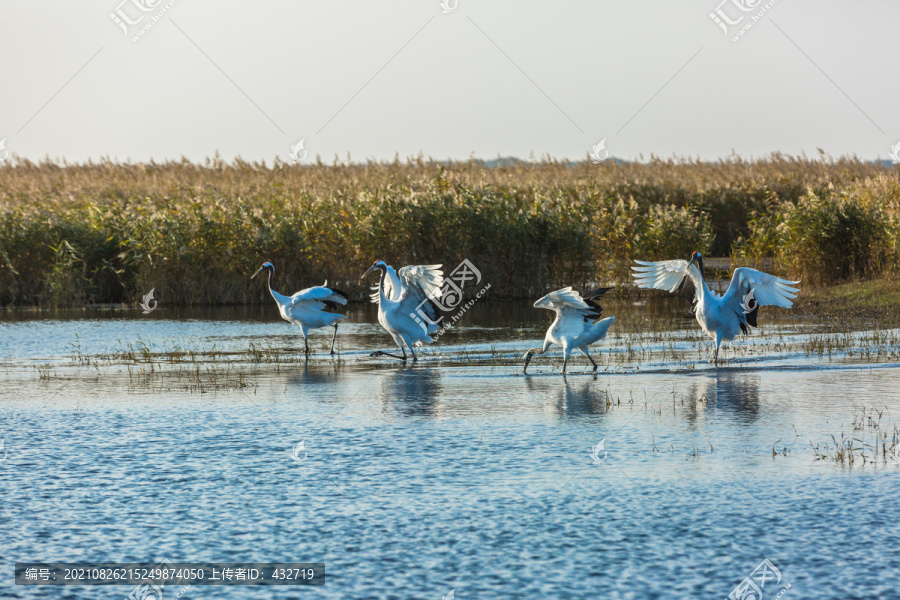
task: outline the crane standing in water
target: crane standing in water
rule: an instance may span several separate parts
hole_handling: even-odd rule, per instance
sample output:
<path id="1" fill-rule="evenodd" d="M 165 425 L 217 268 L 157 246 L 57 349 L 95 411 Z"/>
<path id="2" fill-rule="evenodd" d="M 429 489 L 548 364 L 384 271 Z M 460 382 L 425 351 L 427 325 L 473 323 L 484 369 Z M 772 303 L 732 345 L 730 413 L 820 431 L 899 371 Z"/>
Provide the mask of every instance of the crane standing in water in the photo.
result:
<path id="1" fill-rule="evenodd" d="M 381 351 L 373 352 L 370 356 L 388 356 L 407 361 L 404 345 L 411 351 L 413 361 L 418 361 L 413 345 L 433 342 L 431 335 L 439 330 L 440 312 L 431 299 L 440 299 L 443 280 L 442 265 L 430 265 L 408 266 L 396 271 L 382 260 L 378 260 L 362 275 L 361 279 L 376 271 L 381 272 L 377 291 L 371 295 L 372 302 L 379 304 L 378 315 L 379 322 L 392 337 L 402 352 L 402 356 Z"/>
<path id="2" fill-rule="evenodd" d="M 331 344 L 330 354 L 334 354 L 334 348 L 338 323 L 345 315 L 326 311 L 325 307 L 335 307 L 339 305 L 346 305 L 348 300 L 347 294 L 339 290 L 327 287 L 327 280 L 323 286 L 316 286 L 302 290 L 291 296 L 285 296 L 277 292 L 273 287 L 274 267 L 271 262 L 265 262 L 262 266 L 251 278 L 252 279 L 264 271 L 268 271 L 268 288 L 277 305 L 283 319 L 299 326 L 304 339 L 305 353 L 309 355 L 308 332 L 312 329 L 328 326 L 335 328 Z"/>
<path id="3" fill-rule="evenodd" d="M 700 327 L 716 342 L 713 363 L 717 364 L 720 346 L 723 341 L 731 342 L 739 332 L 749 333 L 749 326 L 756 327 L 759 306 L 771 305 L 791 309 L 793 300 L 799 291 L 796 287 L 800 282 L 783 279 L 751 268 L 742 267 L 735 269 L 729 287 L 722 296 L 710 290 L 704 278 L 703 259 L 701 252 L 694 251 L 689 260 L 672 260 L 655 262 L 635 261 L 639 266 L 633 267 L 633 276 L 639 288 L 663 289 L 674 293 L 688 276 L 695 286 L 694 312 Z"/>
<path id="4" fill-rule="evenodd" d="M 587 294 L 584 298 L 570 287 L 566 287 L 548 294 L 534 303 L 534 307 L 552 310 L 556 313 L 556 317 L 547 332 L 542 347 L 529 349 L 524 356 L 523 373 L 527 373 L 527 368 L 534 354 L 544 354 L 554 343 L 563 347 L 564 357 L 562 373 L 565 374 L 568 360 L 572 351 L 578 349 L 593 363 L 593 372 L 599 367 L 587 351 L 589 345 L 604 338 L 615 317 L 610 317 L 600 320 L 602 309 L 596 301 L 611 288 L 600 288 Z"/>

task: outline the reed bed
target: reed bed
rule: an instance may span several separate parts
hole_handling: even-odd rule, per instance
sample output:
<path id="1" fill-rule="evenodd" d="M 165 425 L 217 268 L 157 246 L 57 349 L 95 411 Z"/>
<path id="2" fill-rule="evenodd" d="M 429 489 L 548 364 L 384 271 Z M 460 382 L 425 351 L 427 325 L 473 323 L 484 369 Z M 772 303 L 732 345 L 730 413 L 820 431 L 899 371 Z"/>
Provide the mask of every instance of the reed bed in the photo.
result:
<path id="1" fill-rule="evenodd" d="M 695 249 L 714 256 L 732 256 L 734 264 L 763 265 L 779 274 L 825 285 L 897 271 L 900 259 L 900 170 L 854 159 L 818 160 L 775 155 L 754 162 L 733 158 L 716 162 L 653 159 L 643 163 L 500 162 L 492 166 L 480 161 L 440 163 L 423 159 L 389 163 L 287 165 L 221 161 L 124 164 L 110 162 L 75 164 L 14 160 L 0 167 L 0 306 L 77 306 L 93 303 L 135 303 L 153 287 L 160 302 L 169 305 L 246 304 L 267 301 L 263 286 L 247 280 L 264 259 L 274 262 L 278 287 L 288 292 L 327 280 L 361 299 L 367 289 L 358 276 L 378 257 L 394 264 L 443 263 L 448 270 L 467 257 L 491 284 L 491 297 L 532 297 L 560 285 L 584 286 L 627 281 L 630 260 L 686 257 Z"/>

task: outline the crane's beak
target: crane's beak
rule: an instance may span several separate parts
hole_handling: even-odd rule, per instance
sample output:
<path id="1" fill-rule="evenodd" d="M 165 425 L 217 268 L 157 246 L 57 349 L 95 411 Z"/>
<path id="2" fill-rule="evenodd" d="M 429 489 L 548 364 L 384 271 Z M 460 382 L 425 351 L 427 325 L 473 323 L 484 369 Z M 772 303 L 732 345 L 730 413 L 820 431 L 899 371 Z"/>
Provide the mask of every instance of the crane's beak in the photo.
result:
<path id="1" fill-rule="evenodd" d="M 254 273 L 251 277 L 251 280 L 255 278 L 258 275 L 265 270 L 264 267 L 262 267 Z"/>
<path id="2" fill-rule="evenodd" d="M 361 275 L 360 280 L 365 279 L 366 276 L 370 273 L 376 270 L 375 266 L 371 266 L 366 272 Z"/>

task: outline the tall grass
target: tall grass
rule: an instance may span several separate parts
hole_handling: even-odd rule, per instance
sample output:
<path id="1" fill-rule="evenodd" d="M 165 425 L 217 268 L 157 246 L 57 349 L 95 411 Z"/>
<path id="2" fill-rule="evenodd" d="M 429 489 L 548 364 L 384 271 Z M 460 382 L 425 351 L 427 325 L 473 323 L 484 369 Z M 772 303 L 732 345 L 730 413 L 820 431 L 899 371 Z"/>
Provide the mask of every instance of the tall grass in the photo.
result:
<path id="1" fill-rule="evenodd" d="M 18 160 L 0 167 L 0 305 L 78 305 L 91 302 L 132 302 L 152 287 L 163 302 L 177 305 L 264 302 L 264 287 L 247 279 L 264 259 L 276 264 L 276 285 L 286 292 L 325 281 L 361 295 L 366 289 L 357 277 L 378 257 L 395 265 L 442 262 L 448 270 L 467 257 L 481 270 L 496 296 L 532 297 L 552 287 L 627 280 L 630 260 L 687 257 L 692 250 L 723 256 L 733 253 L 743 262 L 774 261 L 778 273 L 826 283 L 897 269 L 900 252 L 900 181 L 897 170 L 852 159 L 817 161 L 776 155 L 752 163 L 734 158 L 713 163 L 674 160 L 627 164 L 562 163 L 550 160 L 488 167 L 478 161 L 442 163 L 418 159 L 407 162 L 295 166 L 223 161 L 122 164 L 108 162 L 72 165 Z"/>
<path id="2" fill-rule="evenodd" d="M 777 268 L 809 283 L 827 285 L 854 279 L 860 279 L 900 270 L 900 194 L 895 176 L 882 175 L 861 181 L 848 189 L 840 189 L 833 186 L 817 191 L 809 191 L 794 202 L 772 200 L 763 210 L 754 212 L 748 224 L 748 233 L 736 241 L 734 254 L 741 258 L 751 258 L 754 264 L 765 258 L 773 258 Z"/>

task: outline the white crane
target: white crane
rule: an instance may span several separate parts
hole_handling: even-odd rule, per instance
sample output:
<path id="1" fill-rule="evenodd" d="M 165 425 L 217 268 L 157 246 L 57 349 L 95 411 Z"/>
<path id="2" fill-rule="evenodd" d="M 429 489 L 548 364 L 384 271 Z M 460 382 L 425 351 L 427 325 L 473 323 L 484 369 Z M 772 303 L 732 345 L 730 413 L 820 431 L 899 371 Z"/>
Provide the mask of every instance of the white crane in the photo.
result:
<path id="1" fill-rule="evenodd" d="M 656 262 L 636 261 L 640 266 L 632 267 L 637 287 L 667 290 L 675 293 L 686 277 L 690 277 L 695 287 L 694 312 L 697 320 L 703 330 L 715 340 L 714 364 L 718 363 L 719 348 L 723 341 L 731 342 L 739 332 L 749 333 L 749 326 L 756 327 L 759 306 L 772 305 L 790 309 L 799 289 L 795 288 L 800 282 L 787 280 L 750 268 L 742 267 L 735 269 L 729 287 L 723 296 L 710 290 L 704 279 L 703 258 L 700 252 L 694 251 L 689 261 L 680 259 Z"/>
<path id="2" fill-rule="evenodd" d="M 432 342 L 430 335 L 438 331 L 441 316 L 432 299 L 441 299 L 443 280 L 442 265 L 405 266 L 397 271 L 379 259 L 360 279 L 375 271 L 380 271 L 380 280 L 376 292 L 371 295 L 372 302 L 379 304 L 378 315 L 379 322 L 392 337 L 402 352 L 402 356 L 379 351 L 373 352 L 371 356 L 389 356 L 403 360 L 407 359 L 404 345 L 411 351 L 413 361 L 418 361 L 413 345 Z"/>
<path id="3" fill-rule="evenodd" d="M 547 332 L 542 347 L 529 349 L 524 356 L 523 373 L 527 373 L 527 368 L 534 354 L 544 354 L 553 343 L 563 347 L 564 357 L 562 373 L 566 372 L 567 362 L 572 351 L 578 349 L 593 363 L 593 372 L 599 367 L 587 351 L 589 345 L 604 338 L 615 317 L 610 317 L 600 320 L 602 309 L 596 301 L 611 288 L 599 288 L 587 294 L 584 298 L 570 286 L 550 293 L 534 303 L 534 307 L 552 310 L 556 313 L 556 317 Z"/>
<path id="4" fill-rule="evenodd" d="M 315 286 L 300 291 L 291 296 L 285 296 L 277 292 L 273 287 L 274 267 L 271 262 L 265 262 L 262 266 L 251 278 L 252 279 L 264 271 L 268 271 L 268 288 L 277 305 L 283 319 L 300 327 L 304 339 L 305 351 L 309 355 L 308 334 L 309 330 L 327 326 L 333 326 L 334 330 L 331 346 L 330 354 L 334 354 L 334 348 L 338 323 L 345 315 L 326 311 L 325 307 L 334 308 L 338 305 L 347 305 L 348 297 L 343 291 L 327 287 L 327 280 L 323 286 Z"/>

